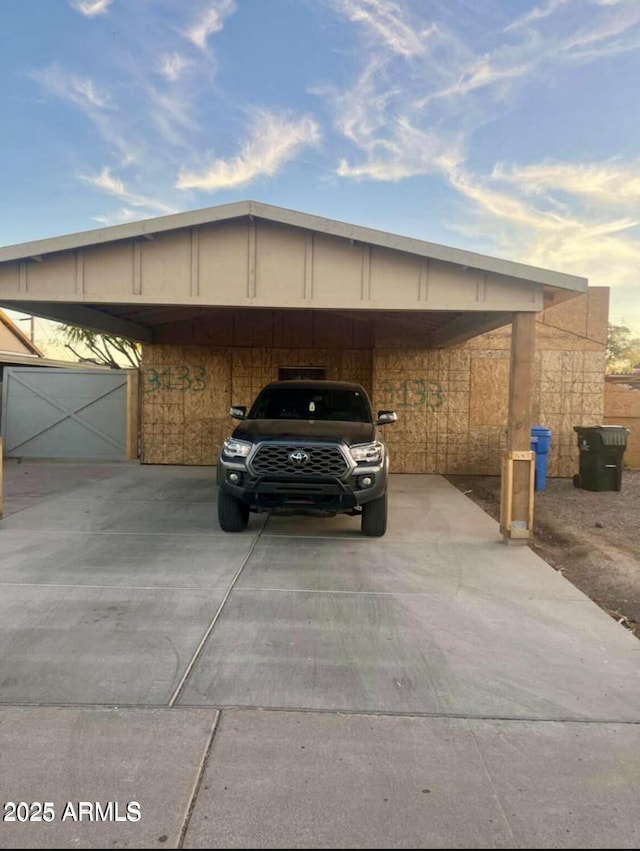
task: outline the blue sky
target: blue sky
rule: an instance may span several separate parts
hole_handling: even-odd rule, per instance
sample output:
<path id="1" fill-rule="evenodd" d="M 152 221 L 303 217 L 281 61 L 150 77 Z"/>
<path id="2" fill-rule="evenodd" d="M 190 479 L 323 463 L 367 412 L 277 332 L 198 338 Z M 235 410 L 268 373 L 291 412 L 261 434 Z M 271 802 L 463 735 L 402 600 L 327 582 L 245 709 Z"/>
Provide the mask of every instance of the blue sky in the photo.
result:
<path id="1" fill-rule="evenodd" d="M 248 198 L 588 277 L 591 284 L 612 287 L 611 319 L 640 331 L 640 0 L 264 0 L 4 0 L 0 84 L 2 102 L 0 244 L 9 244 Z"/>

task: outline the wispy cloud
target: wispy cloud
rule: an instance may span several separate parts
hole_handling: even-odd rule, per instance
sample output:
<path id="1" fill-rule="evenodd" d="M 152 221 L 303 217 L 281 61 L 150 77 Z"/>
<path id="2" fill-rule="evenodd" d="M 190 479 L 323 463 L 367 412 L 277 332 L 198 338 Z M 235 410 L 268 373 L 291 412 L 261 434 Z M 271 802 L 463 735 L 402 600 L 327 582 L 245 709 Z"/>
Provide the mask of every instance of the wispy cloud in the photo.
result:
<path id="1" fill-rule="evenodd" d="M 32 76 L 41 83 L 47 91 L 86 110 L 102 110 L 110 108 L 113 104 L 110 95 L 105 91 L 100 89 L 91 78 L 67 71 L 55 63 L 45 69 L 33 72 Z"/>
<path id="2" fill-rule="evenodd" d="M 343 179 L 389 181 L 422 175 L 439 177 L 443 186 L 455 190 L 457 219 L 447 226 L 466 234 L 491 253 L 588 277 L 592 283 L 637 288 L 637 269 L 640 263 L 640 160 L 620 158 L 579 163 L 546 160 L 532 163 L 492 162 L 485 149 L 478 158 L 475 137 L 503 115 L 505 105 L 512 106 L 527 85 L 557 84 L 577 63 L 588 64 L 604 56 L 640 46 L 640 3 L 623 0 L 593 0 L 588 6 L 576 0 L 545 0 L 518 17 L 511 12 L 511 4 L 485 4 L 474 19 L 460 17 L 463 4 L 422 4 L 423 20 L 410 22 L 413 33 L 430 32 L 427 41 L 412 38 L 404 27 L 390 27 L 390 21 L 408 22 L 408 12 L 397 3 L 333 0 L 333 5 L 355 25 L 378 39 L 374 60 L 369 50 L 350 88 L 327 94 L 336 130 L 352 150 L 337 157 L 336 174 Z M 439 13 L 437 27 L 428 16 Z"/>
<path id="3" fill-rule="evenodd" d="M 611 206 L 619 206 L 640 205 L 640 161 L 624 162 L 617 159 L 606 161 L 585 163 L 547 162 L 522 166 L 510 166 L 500 163 L 495 166 L 492 173 L 494 179 L 512 184 L 527 195 L 540 195 L 546 193 L 567 193 L 597 202 L 598 205 Z"/>
<path id="4" fill-rule="evenodd" d="M 317 144 L 321 138 L 318 123 L 308 115 L 295 120 L 285 115 L 272 113 L 265 111 L 256 111 L 252 121 L 249 139 L 243 146 L 239 154 L 229 159 L 213 159 L 202 171 L 191 171 L 184 169 L 180 173 L 176 186 L 181 189 L 197 189 L 205 191 L 213 191 L 232 188 L 246 184 L 263 175 L 272 176 L 291 160 L 305 147 Z"/>
<path id="5" fill-rule="evenodd" d="M 41 84 L 46 92 L 76 107 L 95 128 L 100 136 L 123 165 L 141 161 L 144 143 L 138 139 L 133 138 L 126 123 L 131 119 L 128 111 L 120 110 L 111 93 L 96 84 L 91 78 L 69 71 L 54 63 L 47 68 L 32 72 L 32 77 Z"/>
<path id="6" fill-rule="evenodd" d="M 176 91 L 163 91 L 149 84 L 145 88 L 147 103 L 147 113 L 152 124 L 161 135 L 162 140 L 174 148 L 191 151 L 194 145 L 194 138 L 199 134 L 199 124 L 194 114 L 193 99 L 189 91 L 180 90 Z"/>
<path id="7" fill-rule="evenodd" d="M 115 195 L 122 196 L 126 193 L 125 185 L 121 180 L 113 176 L 109 167 L 105 167 L 98 175 L 79 175 L 80 179 L 102 190 Z"/>
<path id="8" fill-rule="evenodd" d="M 192 65 L 191 60 L 176 51 L 172 53 L 165 54 L 160 57 L 158 68 L 159 73 L 168 80 L 173 82 L 179 79 L 183 72 Z"/>
<path id="9" fill-rule="evenodd" d="M 113 0 L 70 0 L 70 4 L 75 10 L 88 17 L 106 14 L 110 5 L 112 4 Z"/>
<path id="10" fill-rule="evenodd" d="M 423 108 L 431 101 L 443 98 L 461 97 L 482 88 L 492 87 L 498 84 L 507 84 L 529 76 L 538 64 L 538 60 L 534 59 L 527 61 L 523 58 L 519 61 L 513 61 L 513 57 L 487 56 L 482 56 L 461 70 L 456 80 L 453 84 L 434 91 L 418 101 L 417 106 Z"/>
<path id="11" fill-rule="evenodd" d="M 378 40 L 385 44 L 392 52 L 408 57 L 422 54 L 426 51 L 428 37 L 438 29 L 433 25 L 416 30 L 416 21 L 412 20 L 406 6 L 394 0 L 333 0 L 334 7 L 351 22 L 362 25 Z"/>
<path id="12" fill-rule="evenodd" d="M 336 130 L 351 144 L 352 151 L 342 156 L 337 167 L 338 176 L 357 180 L 370 179 L 382 181 L 395 181 L 419 175 L 433 174 L 450 168 L 463 158 L 464 138 L 461 124 L 453 121 L 449 124 L 431 120 L 425 116 L 418 94 L 422 87 L 421 65 L 406 68 L 407 60 L 396 56 L 390 51 L 378 53 L 363 66 L 359 76 L 350 89 L 328 93 Z"/>
<path id="13" fill-rule="evenodd" d="M 108 227 L 133 221 L 140 220 L 140 211 L 124 207 L 116 211 L 110 215 L 94 216 L 93 220 Z"/>
<path id="14" fill-rule="evenodd" d="M 447 172 L 455 167 L 463 158 L 461 140 L 457 139 L 453 135 L 441 134 L 413 126 L 407 117 L 399 117 L 387 128 L 389 132 L 384 141 L 371 137 L 368 142 L 361 141 L 361 147 L 366 152 L 365 160 L 353 166 L 345 157 L 341 160 L 337 171 L 339 176 L 359 179 L 371 179 L 383 181 L 397 181 L 405 178 L 442 172 Z"/>
<path id="15" fill-rule="evenodd" d="M 638 25 L 640 21 L 640 7 L 637 3 L 635 6 L 621 7 L 617 13 L 612 11 L 605 13 L 604 17 L 593 25 L 582 27 L 574 34 L 565 39 L 563 45 L 564 49 L 571 50 L 592 47 L 596 45 L 603 45 L 606 50 L 612 41 L 616 41 Z"/>
<path id="16" fill-rule="evenodd" d="M 545 195 L 519 193 L 519 187 L 500 186 L 496 183 L 511 175 L 504 167 L 497 169 L 495 175 L 483 178 L 462 169 L 452 172 L 449 176 L 452 185 L 464 200 L 458 230 L 492 242 L 496 253 L 539 266 L 585 276 L 594 284 L 620 286 L 638 285 L 636 271 L 640 258 L 640 243 L 637 232 L 640 224 L 640 215 L 619 216 L 614 208 L 608 216 L 600 205 L 584 206 L 581 202 L 585 195 L 590 199 L 594 184 L 591 179 L 581 180 L 569 165 L 554 172 L 544 166 L 528 168 L 529 180 Z M 520 171 L 510 173 L 529 190 L 530 184 Z M 561 201 L 557 195 L 571 192 L 581 197 Z M 538 167 L 541 175 L 533 177 Z M 639 205 L 634 212 L 640 213 Z"/>
<path id="17" fill-rule="evenodd" d="M 235 0 L 213 0 L 202 11 L 192 24 L 184 32 L 185 37 L 196 46 L 202 50 L 206 49 L 209 36 L 222 30 L 226 21 L 236 10 Z"/>
<path id="18" fill-rule="evenodd" d="M 114 176 L 110 168 L 106 165 L 99 174 L 91 175 L 78 175 L 79 179 L 108 194 L 114 195 L 126 203 L 136 208 L 143 208 L 155 214 L 167 214 L 176 212 L 176 207 L 165 203 L 164 201 L 135 193 L 129 190 L 123 180 Z M 140 209 L 134 214 L 140 217 Z"/>
<path id="19" fill-rule="evenodd" d="M 521 16 L 506 26 L 504 31 L 507 32 L 523 27 L 527 26 L 553 14 L 561 7 L 573 0 L 549 0 L 546 3 L 536 6 L 527 13 Z"/>

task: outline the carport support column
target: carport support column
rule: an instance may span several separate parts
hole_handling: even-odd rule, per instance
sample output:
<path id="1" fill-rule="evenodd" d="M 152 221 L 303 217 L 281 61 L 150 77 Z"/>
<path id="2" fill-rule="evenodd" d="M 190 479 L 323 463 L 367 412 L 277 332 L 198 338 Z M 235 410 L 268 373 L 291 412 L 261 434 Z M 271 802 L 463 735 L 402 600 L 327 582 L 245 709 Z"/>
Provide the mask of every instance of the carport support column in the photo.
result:
<path id="1" fill-rule="evenodd" d="M 532 538 L 533 530 L 535 455 L 530 449 L 533 387 L 533 371 L 535 352 L 535 331 L 536 315 L 532 312 L 521 312 L 513 314 L 512 327 L 508 424 L 506 451 L 503 456 L 501 489 L 501 530 L 505 543 L 525 543 Z"/>

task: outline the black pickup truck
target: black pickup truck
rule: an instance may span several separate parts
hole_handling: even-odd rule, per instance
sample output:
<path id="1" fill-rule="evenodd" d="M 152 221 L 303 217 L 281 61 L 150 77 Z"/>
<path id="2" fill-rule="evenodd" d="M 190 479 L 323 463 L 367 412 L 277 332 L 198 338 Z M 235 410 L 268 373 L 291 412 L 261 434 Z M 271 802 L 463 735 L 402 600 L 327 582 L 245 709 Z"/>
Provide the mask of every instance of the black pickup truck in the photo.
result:
<path id="1" fill-rule="evenodd" d="M 245 407 L 231 407 L 231 416 L 242 421 L 223 445 L 218 465 L 218 516 L 221 529 L 227 532 L 240 532 L 246 528 L 251 511 L 278 511 L 286 513 L 332 515 L 343 513 L 361 516 L 361 530 L 367 536 L 383 536 L 387 525 L 387 487 L 389 464 L 388 451 L 380 438 L 379 427 L 398 420 L 395 411 L 379 411 L 376 419 L 366 392 L 359 384 L 333 381 L 291 380 L 271 383 L 262 389 L 247 415 Z"/>

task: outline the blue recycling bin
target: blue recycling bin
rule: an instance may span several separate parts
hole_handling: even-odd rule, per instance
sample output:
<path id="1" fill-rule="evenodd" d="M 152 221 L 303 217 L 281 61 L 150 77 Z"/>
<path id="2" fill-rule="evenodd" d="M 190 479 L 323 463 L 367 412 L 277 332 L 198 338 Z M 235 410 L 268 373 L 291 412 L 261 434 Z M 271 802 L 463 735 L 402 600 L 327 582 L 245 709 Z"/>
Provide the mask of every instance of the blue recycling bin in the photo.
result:
<path id="1" fill-rule="evenodd" d="M 548 465 L 548 455 L 550 447 L 552 434 L 551 430 L 545 427 L 535 426 L 531 430 L 531 450 L 535 451 L 536 455 L 535 464 L 535 490 L 540 491 L 545 490 Z"/>

